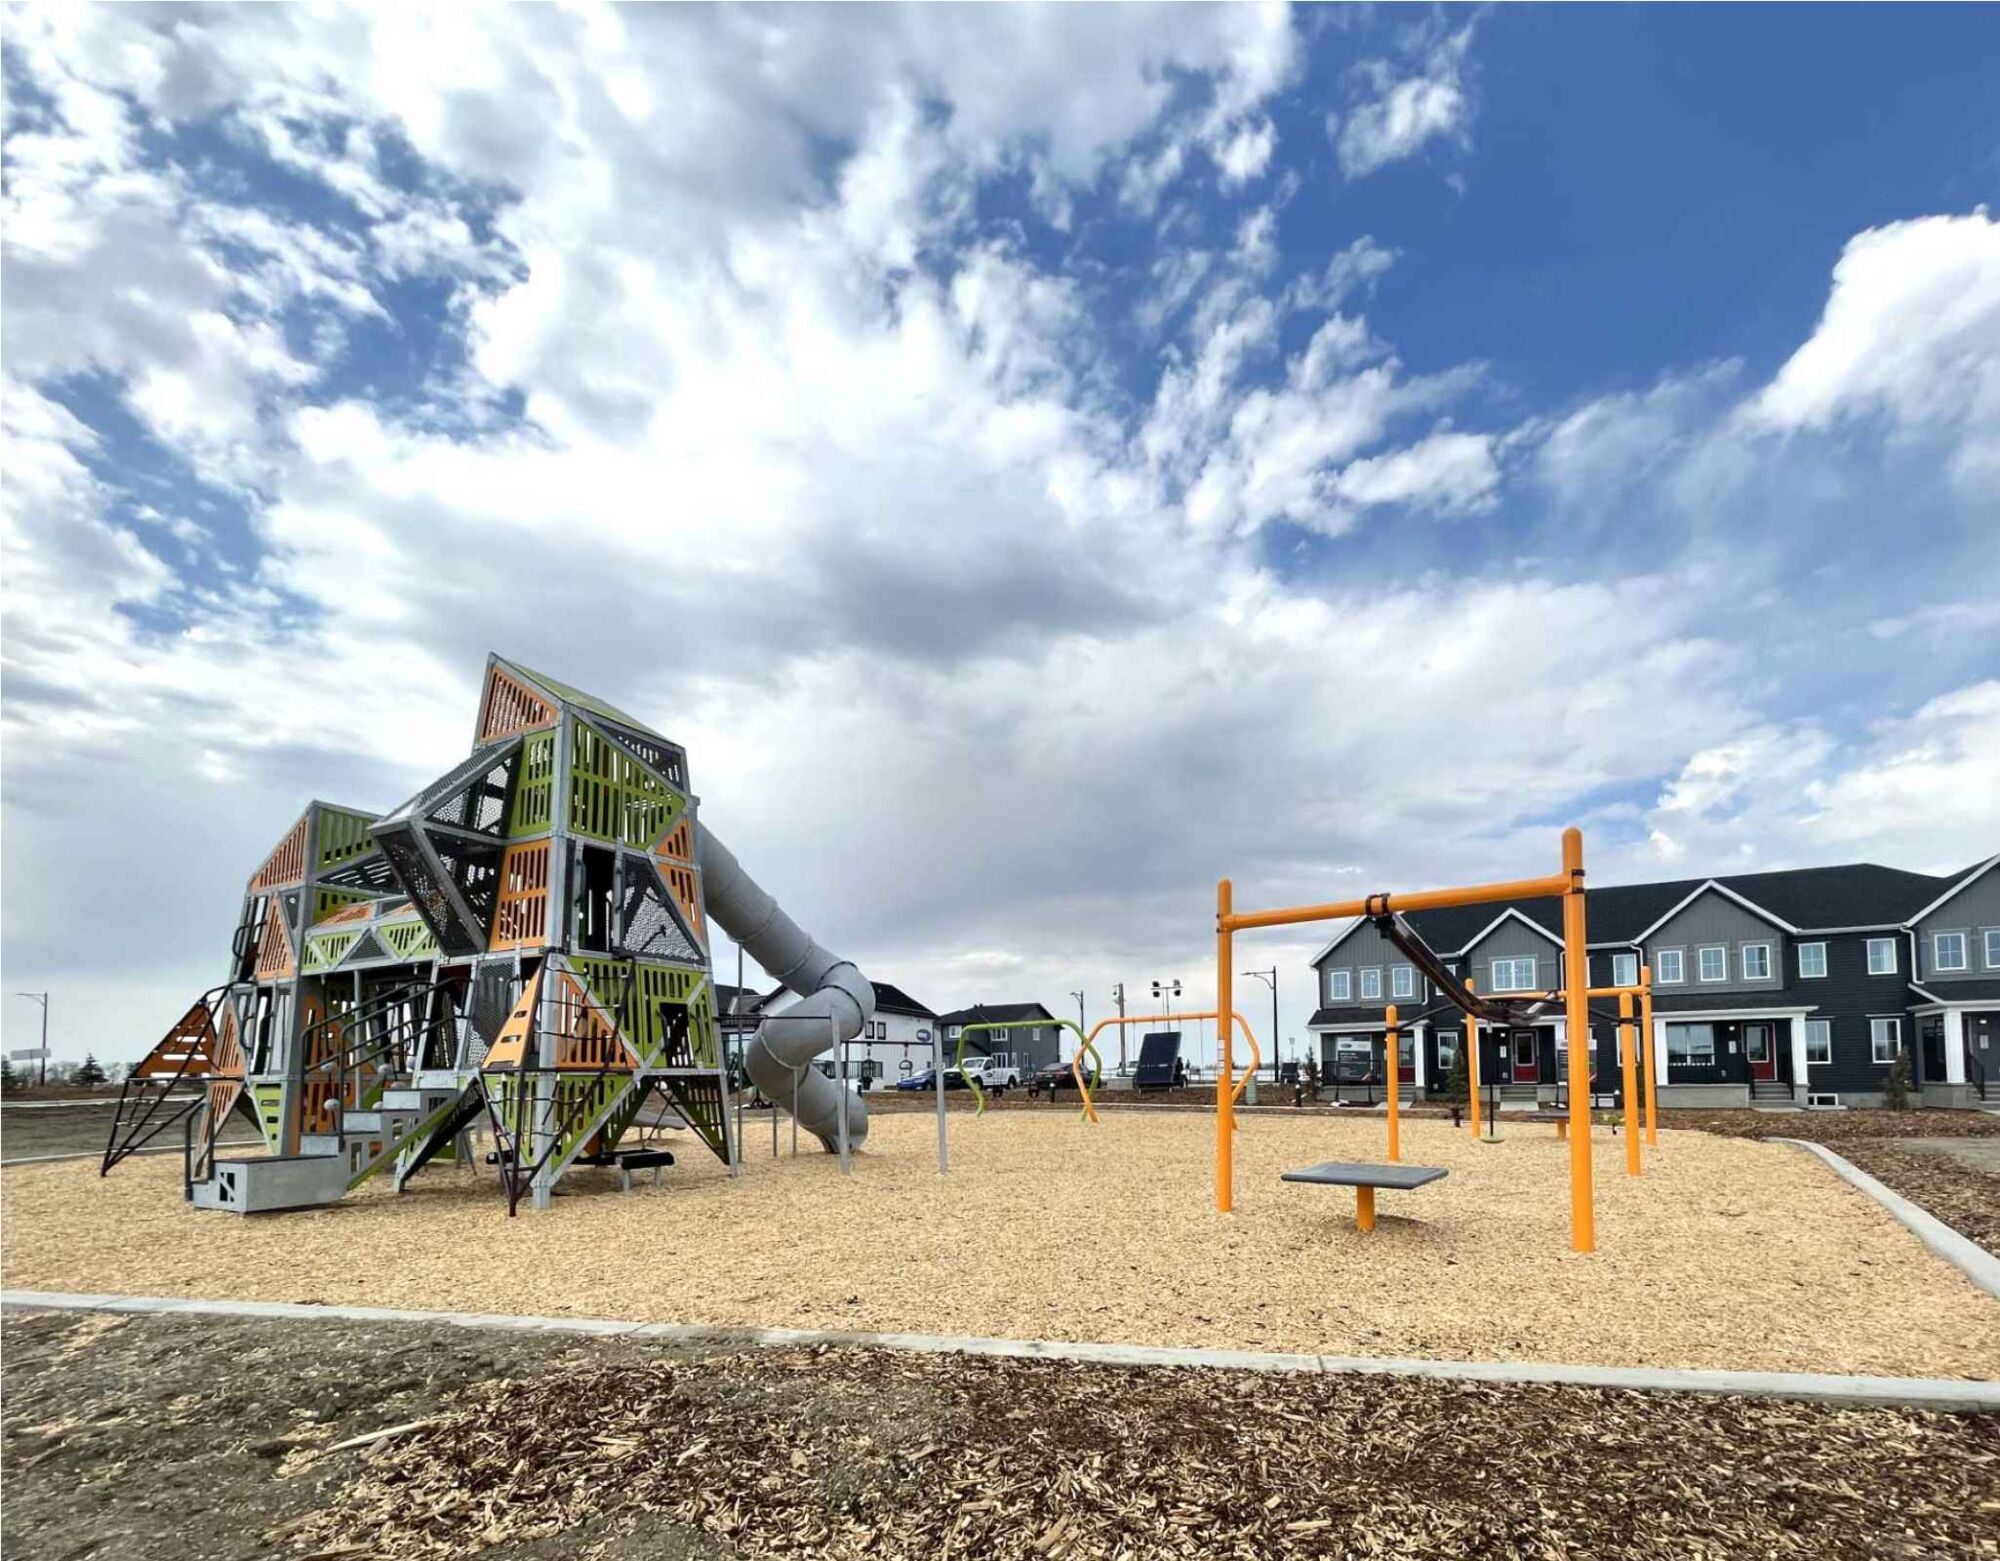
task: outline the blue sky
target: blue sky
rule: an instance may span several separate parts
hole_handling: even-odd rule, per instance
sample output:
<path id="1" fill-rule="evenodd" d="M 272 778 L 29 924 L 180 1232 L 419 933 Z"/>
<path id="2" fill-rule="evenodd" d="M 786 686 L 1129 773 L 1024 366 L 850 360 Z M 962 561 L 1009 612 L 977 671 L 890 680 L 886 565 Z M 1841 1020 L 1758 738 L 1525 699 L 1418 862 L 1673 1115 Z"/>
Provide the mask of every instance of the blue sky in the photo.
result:
<path id="1" fill-rule="evenodd" d="M 814 930 L 934 1005 L 1042 996 L 1193 969 L 1217 875 L 1255 899 L 1536 869 L 1563 821 L 1584 823 L 1598 872 L 1623 879 L 1864 858 L 1942 870 L 2000 841 L 2000 111 L 2000 29 L 1980 7 L 1236 8 L 10 11 L 6 59 L 5 959 L 16 984 L 51 985 L 114 1055 L 134 1054 L 215 971 L 242 879 L 309 795 L 385 808 L 463 749 L 481 657 L 494 648 L 642 711 L 688 746 L 709 821 Z M 195 844 L 132 857 L 133 838 Z"/>

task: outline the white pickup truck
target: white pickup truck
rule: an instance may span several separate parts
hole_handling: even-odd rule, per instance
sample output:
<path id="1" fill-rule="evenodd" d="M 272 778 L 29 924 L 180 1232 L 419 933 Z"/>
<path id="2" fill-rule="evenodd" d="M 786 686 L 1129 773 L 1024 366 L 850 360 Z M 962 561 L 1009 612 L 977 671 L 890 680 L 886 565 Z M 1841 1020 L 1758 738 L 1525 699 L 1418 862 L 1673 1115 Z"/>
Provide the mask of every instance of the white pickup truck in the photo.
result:
<path id="1" fill-rule="evenodd" d="M 967 1058 L 964 1071 L 969 1080 L 976 1080 L 981 1088 L 997 1095 L 1006 1089 L 1019 1087 L 1022 1075 L 1011 1053 L 997 1053 L 981 1058 Z"/>

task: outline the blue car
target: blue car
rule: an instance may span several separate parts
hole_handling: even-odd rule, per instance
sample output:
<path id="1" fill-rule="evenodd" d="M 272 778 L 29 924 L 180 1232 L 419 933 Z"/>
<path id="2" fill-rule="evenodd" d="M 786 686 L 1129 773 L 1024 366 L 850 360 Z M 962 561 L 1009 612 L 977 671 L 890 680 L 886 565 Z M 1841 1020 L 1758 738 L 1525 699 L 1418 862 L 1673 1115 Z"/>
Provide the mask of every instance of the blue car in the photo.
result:
<path id="1" fill-rule="evenodd" d="M 926 1070 L 922 1073 L 900 1080 L 893 1088 L 902 1091 L 934 1090 L 935 1086 L 935 1070 Z M 965 1089 L 969 1087 L 961 1070 L 955 1067 L 946 1070 L 944 1084 L 946 1091 Z"/>

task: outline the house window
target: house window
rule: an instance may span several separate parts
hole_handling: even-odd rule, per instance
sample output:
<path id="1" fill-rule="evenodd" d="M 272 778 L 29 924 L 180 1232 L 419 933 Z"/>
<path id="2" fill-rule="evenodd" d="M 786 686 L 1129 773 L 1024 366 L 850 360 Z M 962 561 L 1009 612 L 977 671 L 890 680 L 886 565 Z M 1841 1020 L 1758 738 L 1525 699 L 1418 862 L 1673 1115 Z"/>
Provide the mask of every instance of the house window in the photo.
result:
<path id="1" fill-rule="evenodd" d="M 1710 983 L 1727 981 L 1728 977 L 1726 946 L 1721 945 L 1701 946 L 1697 951 L 1698 963 L 1698 981 Z"/>
<path id="2" fill-rule="evenodd" d="M 2000 929 L 1986 929 L 1983 934 L 1984 946 L 1984 963 L 1988 969 L 2000 970 Z"/>
<path id="3" fill-rule="evenodd" d="M 1962 971 L 1968 969 L 1968 956 L 1967 935 L 1962 932 L 1941 932 L 1933 936 L 1933 957 L 1934 969 L 1939 972 Z"/>
<path id="4" fill-rule="evenodd" d="M 1668 1061 L 1670 1065 L 1713 1067 L 1715 1060 L 1714 1027 L 1708 1024 L 1668 1024 L 1667 1029 Z"/>
<path id="5" fill-rule="evenodd" d="M 1872 1060 L 1877 1064 L 1888 1064 L 1894 1061 L 1900 1049 L 1900 1018 L 1874 1018 L 1870 1020 Z"/>
<path id="6" fill-rule="evenodd" d="M 1634 954 L 1614 954 L 1611 961 L 1612 971 L 1612 986 L 1635 986 L 1638 982 L 1638 956 Z"/>
<path id="7" fill-rule="evenodd" d="M 1330 1004 L 1345 1003 L 1351 1001 L 1351 971 L 1347 969 L 1336 969 L 1328 972 L 1328 1000 Z"/>
<path id="8" fill-rule="evenodd" d="M 1497 992 L 1535 991 L 1537 962 L 1534 956 L 1494 959 L 1490 966 L 1491 982 L 1489 990 Z"/>
<path id="9" fill-rule="evenodd" d="M 1895 938 L 1872 938 L 1867 941 L 1867 970 L 1869 975 L 1892 975 L 1897 973 L 1898 967 Z"/>
<path id="10" fill-rule="evenodd" d="M 1771 951 L 1769 943 L 1742 944 L 1741 953 L 1742 978 L 1747 981 L 1769 979 L 1771 972 Z"/>
<path id="11" fill-rule="evenodd" d="M 1684 964 L 1684 951 L 1679 948 L 1656 949 L 1654 971 L 1657 984 L 1670 985 L 1681 984 L 1685 981 Z"/>
<path id="12" fill-rule="evenodd" d="M 1801 978 L 1810 979 L 1824 978 L 1827 974 L 1826 944 L 1822 942 L 1801 943 L 1798 947 L 1798 970 Z"/>
<path id="13" fill-rule="evenodd" d="M 1831 1021 L 1823 1019 L 1805 1020 L 1805 1055 L 1808 1064 L 1829 1064 L 1832 1059 Z"/>
<path id="14" fill-rule="evenodd" d="M 1397 998 L 1412 998 L 1415 994 L 1414 968 L 1406 965 L 1400 965 L 1392 968 L 1392 995 Z"/>
<path id="15" fill-rule="evenodd" d="M 1359 995 L 1362 1001 L 1380 1000 L 1382 996 L 1382 970 L 1378 967 L 1368 967 L 1360 971 Z"/>

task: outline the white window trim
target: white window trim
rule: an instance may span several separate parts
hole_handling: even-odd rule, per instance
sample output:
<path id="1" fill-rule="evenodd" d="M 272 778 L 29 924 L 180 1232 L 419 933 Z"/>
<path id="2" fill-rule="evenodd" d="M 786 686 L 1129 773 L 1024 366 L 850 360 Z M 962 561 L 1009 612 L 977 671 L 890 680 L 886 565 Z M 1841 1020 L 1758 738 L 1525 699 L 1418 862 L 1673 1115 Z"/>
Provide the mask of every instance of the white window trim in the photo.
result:
<path id="1" fill-rule="evenodd" d="M 1807 1066 L 1830 1065 L 1832 1060 L 1832 1044 L 1831 1021 L 1826 1019 L 1809 1019 L 1804 1021 L 1804 1053 Z M 1815 1042 L 1814 1033 L 1816 1026 L 1823 1036 L 1824 1055 L 1816 1057 L 1814 1053 Z"/>
<path id="2" fill-rule="evenodd" d="M 1633 986 L 1638 984 L 1639 956 L 1631 953 L 1612 954 L 1611 973 L 1613 986 Z M 1631 973 L 1629 978 L 1621 975 L 1621 970 L 1628 962 Z"/>
<path id="3" fill-rule="evenodd" d="M 2000 928 L 1982 929 L 1983 956 L 1987 970 L 2000 970 Z"/>
<path id="4" fill-rule="evenodd" d="M 1489 991 L 1493 993 L 1512 992 L 1528 992 L 1537 990 L 1539 966 L 1537 955 L 1499 957 L 1488 962 Z M 1526 965 L 1528 972 L 1525 982 L 1517 981 L 1515 972 L 1520 965 Z M 1503 983 L 1497 972 L 1503 964 L 1509 970 L 1508 981 Z"/>
<path id="5" fill-rule="evenodd" d="M 1416 996 L 1414 966 L 1399 965 L 1391 968 L 1391 996 L 1398 999 L 1410 999 Z"/>
<path id="6" fill-rule="evenodd" d="M 1352 1002 L 1353 981 L 1351 969 L 1343 968 L 1328 971 L 1328 1004 Z"/>
<path id="7" fill-rule="evenodd" d="M 1739 967 L 1742 973 L 1742 979 L 1747 982 L 1752 980 L 1765 981 L 1772 979 L 1772 945 L 1767 942 L 1747 942 L 1739 945 Z M 1750 975 L 1747 955 L 1753 949 L 1762 950 L 1764 968 L 1762 974 L 1754 977 Z"/>
<path id="8" fill-rule="evenodd" d="M 1685 946 L 1655 948 L 1654 953 L 1653 977 L 1655 985 L 1685 985 Z M 1662 962 L 1667 955 L 1674 955 L 1679 973 L 1672 976 L 1665 975 Z"/>
<path id="9" fill-rule="evenodd" d="M 1866 941 L 1866 972 L 1873 977 L 1899 974 L 1899 957 L 1897 951 L 1897 940 L 1892 937 L 1887 938 L 1871 938 Z M 1889 952 L 1889 963 L 1886 969 L 1877 969 L 1875 963 L 1875 950 L 1879 947 L 1886 947 Z"/>
<path id="10" fill-rule="evenodd" d="M 1729 981 L 1728 964 L 1728 945 L 1699 945 L 1696 950 L 1697 960 L 1697 972 L 1696 979 L 1698 984 L 1725 984 Z M 1722 959 L 1722 973 L 1712 978 L 1704 973 L 1704 962 L 1701 956 L 1710 951 L 1721 953 Z"/>
<path id="11" fill-rule="evenodd" d="M 1357 984 L 1358 1002 L 1382 1001 L 1382 967 L 1361 967 L 1358 973 L 1360 979 Z M 1374 976 L 1374 992 L 1370 992 L 1368 978 Z"/>
<path id="12" fill-rule="evenodd" d="M 1934 973 L 1967 973 L 1971 968 L 1969 935 L 1964 931 L 1952 930 L 1932 933 L 1932 960 Z M 1960 957 L 1957 963 L 1948 965 L 1944 963 L 1939 949 L 1944 940 L 1954 938 L 1959 940 Z"/>
<path id="13" fill-rule="evenodd" d="M 1798 962 L 1798 971 L 1800 979 L 1827 979 L 1828 973 L 1827 944 L 1823 941 L 1801 943 L 1797 946 Z M 1808 971 L 1805 967 L 1805 952 L 1809 949 L 1818 949 L 1820 969 L 1816 972 Z"/>
<path id="14" fill-rule="evenodd" d="M 1901 1017 L 1870 1017 L 1870 1030 L 1871 1058 L 1875 1065 L 1890 1065 L 1901 1052 Z M 1881 1047 L 1885 1034 L 1892 1044 L 1889 1056 L 1881 1055 Z"/>

